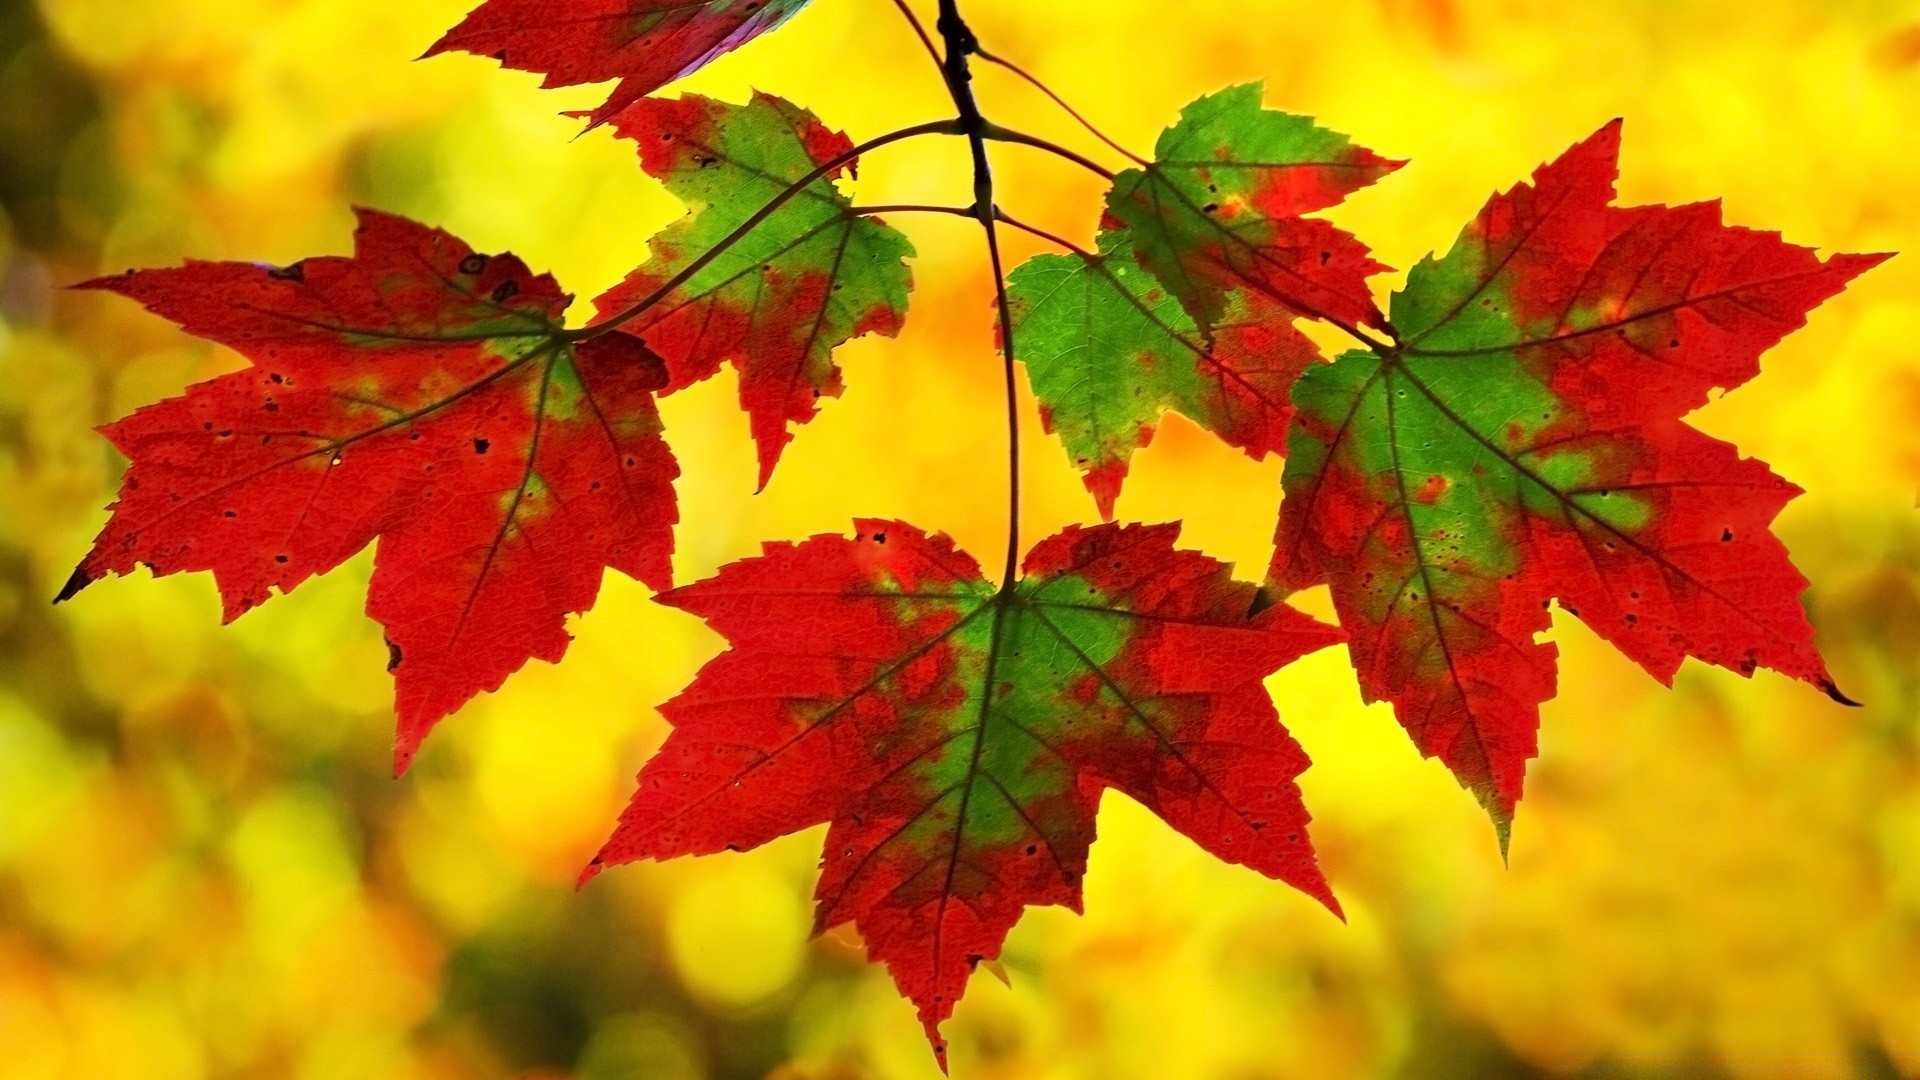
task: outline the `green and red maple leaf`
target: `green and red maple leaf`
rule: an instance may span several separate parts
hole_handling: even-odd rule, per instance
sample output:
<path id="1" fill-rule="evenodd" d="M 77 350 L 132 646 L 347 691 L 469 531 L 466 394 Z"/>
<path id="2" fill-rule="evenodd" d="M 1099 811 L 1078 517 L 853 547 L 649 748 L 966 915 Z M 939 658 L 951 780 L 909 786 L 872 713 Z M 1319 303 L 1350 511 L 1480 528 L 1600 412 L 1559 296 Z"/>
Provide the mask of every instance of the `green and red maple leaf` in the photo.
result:
<path id="1" fill-rule="evenodd" d="M 1440 758 L 1492 813 L 1504 844 L 1526 763 L 1535 753 L 1540 704 L 1555 693 L 1555 647 L 1535 641 L 1552 598 L 1664 683 L 1688 655 L 1744 673 L 1762 666 L 1814 684 L 1843 701 L 1817 652 L 1800 596 L 1806 585 L 1768 526 L 1798 490 L 1756 461 L 1680 422 L 1716 388 L 1735 388 L 1758 373 L 1758 356 L 1804 322 L 1805 314 L 1886 256 L 1818 256 L 1770 234 L 1722 225 L 1718 205 L 1612 207 L 1620 126 L 1616 121 L 1484 208 L 1446 257 L 1423 260 L 1390 305 L 1394 345 L 1309 369 L 1299 383 L 1272 579 L 1283 591 L 1329 583 L 1365 696 L 1388 701 L 1423 753 Z"/>
<path id="2" fill-rule="evenodd" d="M 1338 911 L 1306 836 L 1307 813 L 1294 782 L 1308 759 L 1281 727 L 1261 679 L 1340 635 L 1283 604 L 1251 616 L 1256 590 L 1214 559 L 1174 549 L 1178 526 L 1072 528 L 1033 547 L 1019 581 L 999 590 L 949 541 L 898 522 L 859 521 L 854 539 L 830 535 L 779 545 L 660 600 L 703 617 L 733 645 L 661 710 L 676 730 L 639 776 L 639 791 L 593 866 L 748 848 L 822 822 L 829 823 L 815 929 L 852 922 L 918 1009 L 938 1055 L 946 1055 L 937 1025 L 951 1013 L 975 964 L 993 959 L 1025 906 L 1056 903 L 1077 910 L 1101 791 L 1120 789 L 1214 854 L 1292 884 Z"/>
<path id="3" fill-rule="evenodd" d="M 608 123 L 690 212 L 651 240 L 649 259 L 597 302 L 600 324 L 567 329 L 568 295 L 510 255 L 484 256 L 443 231 L 363 210 L 354 253 L 286 266 L 201 262 L 92 281 L 241 354 L 250 364 L 103 428 L 131 462 L 112 516 L 59 599 L 110 573 L 212 571 L 230 620 L 378 541 L 367 611 L 386 628 L 399 711 L 398 769 L 435 723 L 535 658 L 557 661 L 610 566 L 717 628 L 732 644 L 661 710 L 675 728 L 588 875 L 617 863 L 748 848 L 826 822 L 816 928 L 852 923 L 912 1000 L 943 1063 L 941 1023 L 1029 905 L 1078 907 L 1101 792 L 1122 790 L 1214 854 L 1286 882 L 1339 911 L 1313 854 L 1297 781 L 1308 759 L 1281 726 L 1262 680 L 1304 654 L 1345 639 L 1365 697 L 1388 701 L 1422 753 L 1439 757 L 1491 812 L 1504 843 L 1555 674 L 1555 648 L 1536 640 L 1554 599 L 1663 682 L 1690 656 L 1748 674 L 1765 666 L 1841 696 L 1814 646 L 1798 575 L 1769 525 L 1799 489 L 1681 421 L 1710 395 L 1756 376 L 1759 356 L 1882 256 L 1817 256 L 1774 235 L 1722 225 L 1717 205 L 1614 207 L 1617 122 L 1488 204 L 1447 255 L 1423 260 L 1382 313 L 1368 280 L 1384 270 L 1356 238 L 1311 215 L 1401 167 L 1304 118 L 1262 108 L 1258 85 L 1232 88 L 1190 105 L 1147 163 L 1114 177 L 1095 250 L 1037 257 L 1008 276 L 1013 352 L 1105 519 L 1111 519 L 1133 453 L 1172 409 L 1254 457 L 1287 454 L 1275 555 L 1264 590 L 1176 543 L 1178 525 L 1073 527 L 1032 547 L 1020 572 L 996 587 L 945 538 L 900 522 L 860 521 L 854 534 L 775 544 L 699 583 L 671 588 L 676 467 L 654 401 L 734 366 L 766 484 L 795 426 L 842 389 L 832 351 L 855 336 L 900 330 L 911 285 L 906 237 L 855 208 L 839 185 L 854 167 L 852 143 L 795 105 L 761 94 L 745 104 L 646 95 L 787 19 L 805 0 L 590 0 L 562 11 L 530 0 L 487 0 L 430 51 L 476 51 L 560 85 L 619 80 L 591 123 Z M 1324 627 L 1276 599 L 1327 584 L 1342 628 Z M 1296 323 L 1336 326 L 1369 346 L 1326 361 Z"/>
<path id="4" fill-rule="evenodd" d="M 819 399 L 842 393 L 841 374 L 830 358 L 834 348 L 865 333 L 898 334 L 906 312 L 912 277 L 904 261 L 915 253 L 903 235 L 874 218 L 858 214 L 834 182 L 838 169 L 810 183 L 742 238 L 674 288 L 666 289 L 698 258 L 721 242 L 793 184 L 852 153 L 852 142 L 791 103 L 763 94 L 744 107 L 689 95 L 678 100 L 644 99 L 613 119 L 615 132 L 637 144 L 644 169 L 697 211 L 650 240 L 651 259 L 595 302 L 604 317 L 646 303 L 646 309 L 616 332 L 641 339 L 668 363 L 669 394 L 707 378 L 728 362 L 740 369 L 739 393 L 759 454 L 761 488 L 768 482 L 793 425 L 813 419 Z"/>

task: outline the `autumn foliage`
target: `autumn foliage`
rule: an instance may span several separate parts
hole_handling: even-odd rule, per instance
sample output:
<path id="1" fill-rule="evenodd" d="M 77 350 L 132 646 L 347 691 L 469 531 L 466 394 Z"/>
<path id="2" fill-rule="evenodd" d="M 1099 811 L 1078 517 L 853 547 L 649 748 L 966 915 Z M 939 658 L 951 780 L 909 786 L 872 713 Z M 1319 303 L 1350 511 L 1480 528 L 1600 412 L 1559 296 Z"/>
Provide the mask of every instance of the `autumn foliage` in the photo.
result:
<path id="1" fill-rule="evenodd" d="M 1030 229 L 996 205 L 985 145 L 1021 141 L 1104 173 L 1079 155 L 985 119 L 965 82 L 977 44 L 951 1 L 942 4 L 940 64 L 960 114 L 857 145 L 798 105 L 764 94 L 740 104 L 654 92 L 784 21 L 806 0 L 584 0 L 566 12 L 529 0 L 488 0 L 429 50 L 478 52 L 561 85 L 616 81 L 587 121 L 633 143 L 641 167 L 687 205 L 582 327 L 564 323 L 570 295 L 511 255 L 479 254 L 445 231 L 363 210 L 353 253 L 281 266 L 196 262 L 91 281 L 242 355 L 250 364 L 104 428 L 131 463 L 110 520 L 59 599 L 113 573 L 212 571 L 230 620 L 379 541 L 366 611 L 386 629 L 399 723 L 395 768 L 403 772 L 432 726 L 533 659 L 561 659 L 568 615 L 591 608 L 608 567 L 716 628 L 731 645 L 661 711 L 675 728 L 587 876 L 618 863 L 744 849 L 826 822 L 816 929 L 850 923 L 911 999 L 944 1062 L 939 1026 L 1029 904 L 1078 906 L 1101 792 L 1122 790 L 1213 854 L 1291 884 L 1339 912 L 1314 856 L 1297 779 L 1308 760 L 1281 725 L 1262 680 L 1301 656 L 1344 640 L 1364 696 L 1388 702 L 1421 752 L 1440 759 L 1489 811 L 1504 846 L 1556 674 L 1554 646 L 1537 640 L 1555 600 L 1662 682 L 1689 656 L 1748 674 L 1764 666 L 1841 700 L 1800 602 L 1806 584 L 1768 528 L 1799 489 L 1681 418 L 1758 374 L 1760 355 L 1885 255 L 1818 256 L 1775 235 L 1723 224 L 1717 205 L 1616 207 L 1617 120 L 1487 204 L 1447 253 L 1422 260 L 1382 310 L 1371 279 L 1387 271 L 1356 237 L 1314 216 L 1403 166 L 1236 86 L 1192 103 L 1147 157 L 1110 180 L 1093 249 Z M 983 225 L 999 272 L 998 229 L 1026 229 L 1061 247 L 998 276 L 1002 352 L 1024 370 L 1102 519 L 1021 548 L 1015 489 L 1005 575 L 997 582 L 943 536 L 900 521 L 862 520 L 845 534 L 779 542 L 699 583 L 672 582 L 676 464 L 654 402 L 733 367 L 766 487 L 788 442 L 845 388 L 833 352 L 855 337 L 897 334 L 907 317 L 914 250 L 887 214 L 956 213 Z M 1287 455 L 1274 559 L 1263 584 L 1177 544 L 1179 526 L 1111 523 L 1130 462 L 1172 410 L 1253 457 Z M 850 194 L 860 152 L 915 136 L 965 137 L 978 152 L 974 206 L 862 208 Z M 1285 601 L 1329 585 L 1341 627 L 1323 626 Z M 1346 335 L 1356 348 L 1329 358 L 1299 326 L 1310 321 Z"/>

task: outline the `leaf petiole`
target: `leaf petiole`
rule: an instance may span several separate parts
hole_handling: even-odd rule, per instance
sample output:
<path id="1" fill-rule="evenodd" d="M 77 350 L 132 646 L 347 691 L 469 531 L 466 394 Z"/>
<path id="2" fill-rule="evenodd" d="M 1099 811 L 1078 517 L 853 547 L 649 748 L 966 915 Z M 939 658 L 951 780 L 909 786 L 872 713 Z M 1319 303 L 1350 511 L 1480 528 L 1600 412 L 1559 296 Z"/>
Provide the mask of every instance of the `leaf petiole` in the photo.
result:
<path id="1" fill-rule="evenodd" d="M 988 140 L 1026 146 L 1041 150 L 1080 166 L 1110 182 L 1117 176 L 1113 171 L 1070 149 L 1046 139 L 990 122 L 984 122 L 982 137 Z"/>
<path id="2" fill-rule="evenodd" d="M 982 60 L 1005 70 L 1031 85 L 1048 98 L 1096 138 L 1120 154 L 1139 165 L 1144 166 L 1150 164 L 1147 160 L 1105 134 L 1067 101 L 1036 77 L 1014 63 L 991 53 L 984 49 L 976 48 L 976 55 Z"/>

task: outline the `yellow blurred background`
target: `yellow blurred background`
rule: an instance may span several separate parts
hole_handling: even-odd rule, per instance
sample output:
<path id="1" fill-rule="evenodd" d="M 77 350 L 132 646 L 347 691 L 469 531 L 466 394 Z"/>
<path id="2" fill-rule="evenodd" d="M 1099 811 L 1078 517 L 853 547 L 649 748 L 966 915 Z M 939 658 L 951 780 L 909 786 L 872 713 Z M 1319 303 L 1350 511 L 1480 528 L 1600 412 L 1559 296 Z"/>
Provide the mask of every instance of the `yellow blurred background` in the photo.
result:
<path id="1" fill-rule="evenodd" d="M 484 251 L 513 250 L 589 298 L 640 259 L 647 235 L 682 212 L 618 142 L 557 115 L 601 100 L 463 55 L 409 63 L 466 10 L 465 0 L 9 0 L 0 7 L 0 1079 L 241 1077 L 848 1080 L 938 1075 L 909 1008 L 848 940 L 806 941 L 818 831 L 745 854 L 627 868 L 571 890 L 664 731 L 656 710 L 722 642 L 614 575 L 563 666 L 534 665 L 442 726 L 404 782 L 387 778 L 392 722 L 380 630 L 362 615 L 368 555 L 223 629 L 210 579 L 108 580 L 58 610 L 47 603 L 102 521 L 123 463 L 89 428 L 238 363 L 123 301 L 57 289 L 94 273 L 200 257 L 280 261 L 347 250 L 356 202 L 446 226 Z M 1303 782 L 1346 926 L 1282 885 L 1212 860 L 1122 796 L 1107 797 L 1083 917 L 1034 910 L 1008 942 L 1009 988 L 983 973 L 949 1026 L 956 1076 L 985 1079 L 1920 1075 L 1920 253 L 1875 270 L 1768 357 L 1765 376 L 1695 418 L 1809 489 L 1777 526 L 1814 585 L 1809 601 L 1836 676 L 1867 708 L 1846 711 L 1805 686 L 1689 665 L 1667 693 L 1571 619 L 1555 615 L 1564 666 L 1504 869 L 1487 821 L 1437 764 L 1420 760 L 1384 707 L 1361 708 L 1343 650 L 1324 651 L 1271 681 L 1284 719 L 1318 762 Z M 1831 251 L 1920 250 L 1920 4 L 1910 0 L 1101 0 L 966 0 L 986 46 L 1025 65 L 1141 151 L 1187 100 L 1232 82 L 1266 78 L 1267 98 L 1414 164 L 1333 213 L 1400 268 L 1450 240 L 1483 201 L 1616 114 L 1627 118 L 1621 194 L 1630 203 L 1726 197 L 1728 218 Z M 684 470 L 678 574 L 691 581 L 771 540 L 846 529 L 853 515 L 894 515 L 953 535 L 992 566 L 1004 527 L 997 363 L 978 231 L 957 219 L 897 217 L 922 252 L 907 333 L 842 349 L 849 393 L 800 434 L 761 497 L 730 373 L 663 405 Z M 791 23 L 684 84 L 737 102 L 754 86 L 795 99 L 860 139 L 948 112 L 938 81 L 887 0 L 818 0 Z M 1186 541 L 1257 575 L 1268 557 L 1280 462 L 1249 462 L 1174 417 L 1135 465 L 1121 517 L 1187 520 Z M 1099 182 L 1021 147 L 1000 149 L 1003 203 L 1029 221 L 1090 239 Z M 941 141 L 882 150 L 862 166 L 866 202 L 966 202 L 965 146 Z M 1031 534 L 1093 515 L 1057 444 L 1032 427 Z M 990 115 L 1100 152 L 1032 91 L 990 68 L 977 77 Z"/>

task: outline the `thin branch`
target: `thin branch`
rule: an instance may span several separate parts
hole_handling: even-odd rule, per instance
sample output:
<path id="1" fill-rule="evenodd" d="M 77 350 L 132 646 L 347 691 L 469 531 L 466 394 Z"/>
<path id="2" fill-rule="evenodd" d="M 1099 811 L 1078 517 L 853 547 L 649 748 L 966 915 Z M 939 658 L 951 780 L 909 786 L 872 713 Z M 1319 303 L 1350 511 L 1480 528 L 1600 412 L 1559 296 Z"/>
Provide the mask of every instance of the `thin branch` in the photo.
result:
<path id="1" fill-rule="evenodd" d="M 1120 154 L 1139 165 L 1146 166 L 1148 161 L 1105 134 L 1069 103 L 1039 79 L 1017 65 L 983 49 L 976 49 L 976 55 L 982 60 L 1002 68 L 1028 83 L 1047 97 L 1096 138 Z"/>
<path id="2" fill-rule="evenodd" d="M 918 36 L 935 65 L 944 75 L 945 63 L 937 47 L 921 21 L 909 5 L 906 0 L 892 0 L 895 5 Z"/>
<path id="3" fill-rule="evenodd" d="M 900 141 L 932 134 L 958 135 L 965 133 L 956 120 L 944 120 L 920 124 L 871 139 L 822 164 L 790 185 L 747 219 L 732 232 L 691 262 L 647 297 L 609 318 L 563 335 L 567 340 L 584 341 L 612 331 L 661 301 L 745 237 L 782 207 L 814 183 L 856 160 L 865 153 Z"/>

